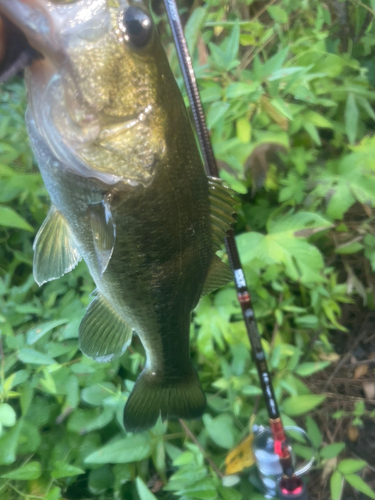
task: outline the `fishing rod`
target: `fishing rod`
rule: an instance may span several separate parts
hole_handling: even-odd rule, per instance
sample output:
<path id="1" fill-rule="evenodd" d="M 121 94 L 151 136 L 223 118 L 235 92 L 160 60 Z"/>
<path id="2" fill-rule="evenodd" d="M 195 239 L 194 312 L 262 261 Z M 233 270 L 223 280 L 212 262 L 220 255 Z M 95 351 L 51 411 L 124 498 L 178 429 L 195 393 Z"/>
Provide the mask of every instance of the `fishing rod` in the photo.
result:
<path id="1" fill-rule="evenodd" d="M 282 471 L 282 476 L 277 485 L 278 495 L 281 499 L 307 500 L 307 492 L 304 484 L 294 469 L 291 451 L 281 419 L 265 357 L 250 295 L 241 263 L 235 239 L 233 230 L 229 230 L 225 242 L 228 259 L 234 275 L 234 281 L 248 336 L 252 349 L 269 418 L 270 429 L 273 440 L 273 451 L 277 455 Z M 208 176 L 219 177 L 219 173 L 212 146 L 209 133 L 191 60 L 175 0 L 164 0 L 169 22 L 172 32 L 175 45 L 189 100 L 204 161 L 205 169 Z"/>

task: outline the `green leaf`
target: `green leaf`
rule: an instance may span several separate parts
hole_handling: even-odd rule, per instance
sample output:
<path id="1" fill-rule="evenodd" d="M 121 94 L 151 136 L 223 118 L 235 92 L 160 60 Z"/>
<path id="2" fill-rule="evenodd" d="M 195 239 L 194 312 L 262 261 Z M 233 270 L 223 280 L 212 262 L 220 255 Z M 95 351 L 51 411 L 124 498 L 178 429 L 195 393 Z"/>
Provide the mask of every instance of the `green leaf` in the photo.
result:
<path id="1" fill-rule="evenodd" d="M 342 219 L 346 211 L 354 204 L 355 200 L 349 185 L 344 184 L 344 181 L 335 185 L 335 189 L 331 195 L 328 205 L 327 210 L 327 215 L 335 219 Z"/>
<path id="2" fill-rule="evenodd" d="M 279 23 L 284 24 L 288 22 L 288 15 L 286 11 L 281 7 L 278 5 L 272 5 L 267 8 L 267 10 L 270 15 L 274 20 L 275 22 Z"/>
<path id="3" fill-rule="evenodd" d="M 261 69 L 261 78 L 264 79 L 275 73 L 277 71 L 281 69 L 289 51 L 289 47 L 285 47 L 279 51 L 265 62 L 265 63 Z"/>
<path id="4" fill-rule="evenodd" d="M 103 382 L 101 383 L 95 384 L 91 386 L 84 388 L 81 393 L 82 400 L 92 405 L 97 406 L 102 405 L 104 400 L 109 397 L 116 393 L 116 389 L 115 385 L 109 382 Z"/>
<path id="5" fill-rule="evenodd" d="M 30 375 L 27 370 L 18 370 L 10 375 L 5 381 L 4 384 L 4 391 L 8 391 L 21 384 L 26 381 L 29 377 Z"/>
<path id="6" fill-rule="evenodd" d="M 61 500 L 61 488 L 60 488 L 56 486 L 51 488 L 44 498 L 44 500 Z"/>
<path id="7" fill-rule="evenodd" d="M 235 25 L 233 28 L 230 37 L 225 41 L 227 42 L 225 54 L 226 54 L 226 59 L 228 63 L 229 63 L 235 59 L 238 53 L 239 48 L 239 44 L 240 30 L 238 22 L 237 21 Z"/>
<path id="8" fill-rule="evenodd" d="M 175 461 L 182 453 L 181 449 L 176 446 L 172 444 L 167 441 L 165 441 L 165 450 L 168 455 L 172 461 Z"/>
<path id="9" fill-rule="evenodd" d="M 6 227 L 16 228 L 26 230 L 34 233 L 34 228 L 25 220 L 12 209 L 9 207 L 4 206 L 0 206 L 0 225 Z"/>
<path id="10" fill-rule="evenodd" d="M 260 388 L 256 386 L 254 386 L 246 385 L 248 386 L 244 386 L 242 390 L 242 394 L 250 396 L 258 396 L 262 394 L 262 392 Z"/>
<path id="11" fill-rule="evenodd" d="M 297 223 L 294 227 L 297 231 L 292 229 L 294 222 L 292 217 L 284 221 L 270 225 L 269 234 L 265 236 L 258 233 L 245 233 L 237 237 L 242 263 L 248 263 L 254 259 L 261 262 L 264 267 L 268 267 L 272 264 L 278 263 L 284 265 L 288 276 L 295 280 L 301 280 L 302 283 L 323 281 L 319 271 L 323 268 L 323 259 L 318 249 L 301 238 L 297 236 L 300 227 Z"/>
<path id="12" fill-rule="evenodd" d="M 357 97 L 356 101 L 365 111 L 369 116 L 371 118 L 374 120 L 375 120 L 375 113 L 370 104 L 368 100 L 364 98 L 359 98 Z"/>
<path id="13" fill-rule="evenodd" d="M 286 78 L 297 73 L 304 71 L 306 69 L 303 67 L 285 67 L 278 70 L 277 70 L 268 77 L 268 81 L 273 81 L 281 79 Z"/>
<path id="14" fill-rule="evenodd" d="M 277 111 L 282 115 L 290 120 L 293 120 L 293 116 L 291 113 L 290 109 L 289 104 L 282 99 L 280 98 L 275 98 L 270 101 L 270 102 Z"/>
<path id="15" fill-rule="evenodd" d="M 344 482 L 342 475 L 337 471 L 334 471 L 332 475 L 330 481 L 331 500 L 340 500 L 342 495 L 343 488 Z"/>
<path id="16" fill-rule="evenodd" d="M 9 404 L 5 403 L 1 404 L 0 405 L 0 424 L 3 426 L 8 427 L 12 427 L 16 422 L 16 414 L 14 410 Z"/>
<path id="17" fill-rule="evenodd" d="M 51 365 L 57 362 L 52 358 L 33 349 L 27 348 L 23 348 L 18 354 L 18 359 L 23 362 L 26 363 L 42 365 Z"/>
<path id="18" fill-rule="evenodd" d="M 85 363 L 76 363 L 71 367 L 71 371 L 76 374 L 81 375 L 95 374 L 95 369 L 91 366 Z"/>
<path id="19" fill-rule="evenodd" d="M 321 145 L 321 142 L 319 134 L 316 127 L 313 123 L 309 122 L 303 122 L 303 126 L 306 131 L 314 142 L 319 146 Z"/>
<path id="20" fill-rule="evenodd" d="M 355 403 L 355 405 L 354 412 L 353 412 L 355 416 L 362 416 L 365 412 L 365 405 L 364 401 L 359 401 Z"/>
<path id="21" fill-rule="evenodd" d="M 319 371 L 324 369 L 331 364 L 328 360 L 323 362 L 306 362 L 299 365 L 294 371 L 298 375 L 303 377 L 307 377 Z"/>
<path id="22" fill-rule="evenodd" d="M 241 194 L 245 194 L 247 191 L 247 189 L 242 182 L 238 180 L 227 172 L 223 170 L 220 174 L 222 179 L 222 180 L 226 181 L 230 188 L 234 191 Z"/>
<path id="23" fill-rule="evenodd" d="M 223 500 L 242 500 L 243 498 L 240 492 L 234 489 L 235 488 L 226 487 L 222 485 L 219 485 L 218 489 L 219 489 L 220 494 L 223 498 Z M 252 500 L 253 499 L 253 495 L 251 495 Z"/>
<path id="24" fill-rule="evenodd" d="M 61 356 L 68 353 L 70 354 L 74 353 L 78 350 L 77 341 L 67 341 L 65 342 L 60 340 L 56 341 L 53 340 L 45 344 L 45 349 L 47 354 L 53 358 Z"/>
<path id="25" fill-rule="evenodd" d="M 112 468 L 115 480 L 114 488 L 115 492 L 120 492 L 122 485 L 134 479 L 135 471 L 135 464 L 115 464 Z M 116 498 L 122 498 L 119 494 Z"/>
<path id="26" fill-rule="evenodd" d="M 151 449 L 149 436 L 145 434 L 135 434 L 115 441 L 108 444 L 96 451 L 92 453 L 85 459 L 85 463 L 93 464 L 120 463 L 128 463 L 143 460 L 149 457 L 151 453 Z"/>
<path id="27" fill-rule="evenodd" d="M 210 51 L 212 60 L 217 67 L 219 69 L 223 71 L 227 71 L 231 68 L 228 68 L 226 54 L 216 45 L 212 43 L 208 44 Z"/>
<path id="28" fill-rule="evenodd" d="M 20 404 L 21 405 L 22 415 L 25 415 L 28 411 L 33 398 L 34 390 L 32 386 L 31 382 L 27 381 L 22 385 L 21 389 Z"/>
<path id="29" fill-rule="evenodd" d="M 98 407 L 98 408 L 90 410 L 85 410 L 79 408 L 73 412 L 68 421 L 67 427 L 69 431 L 75 433 L 80 434 L 84 434 L 94 430 L 103 428 L 112 421 L 115 409 L 116 408 L 111 407 L 107 407 L 103 408 Z"/>
<path id="30" fill-rule="evenodd" d="M 315 395 L 303 395 L 299 396 L 293 396 L 284 400 L 282 404 L 282 408 L 283 412 L 290 416 L 297 416 L 306 413 L 310 411 L 319 405 L 325 400 L 325 396 Z"/>
<path id="31" fill-rule="evenodd" d="M 323 437 L 321 432 L 318 426 L 314 420 L 309 416 L 307 416 L 306 419 L 306 426 L 308 435 L 311 440 L 311 441 L 315 448 L 319 448 L 322 442 Z"/>
<path id="32" fill-rule="evenodd" d="M 245 233 L 237 238 L 242 261 L 246 263 L 253 259 L 257 259 L 266 267 L 272 264 L 279 263 L 285 266 L 287 274 L 294 280 L 301 280 L 302 283 L 323 281 L 320 272 L 323 266 L 323 259 L 317 247 L 303 240 L 304 237 L 324 229 L 332 224 L 319 215 L 306 212 L 299 212 L 291 216 L 290 214 L 277 220 L 270 220 L 267 225 L 269 233 L 266 237 L 258 233 Z"/>
<path id="33" fill-rule="evenodd" d="M 234 430 L 232 417 L 228 414 L 224 414 L 220 415 L 213 419 L 208 413 L 203 416 L 203 421 L 209 435 L 214 442 L 219 446 L 226 449 L 230 449 L 234 447 L 235 441 L 235 434 Z"/>
<path id="34" fill-rule="evenodd" d="M 267 227 L 270 233 L 288 232 L 294 236 L 301 237 L 307 237 L 311 234 L 315 234 L 316 230 L 323 230 L 332 226 L 332 223 L 321 215 L 317 213 L 302 211 L 293 214 L 289 213 L 279 218 L 275 219 L 270 218 L 267 224 Z M 314 229 L 314 232 L 310 231 Z"/>
<path id="35" fill-rule="evenodd" d="M 41 466 L 39 462 L 34 461 L 26 464 L 16 469 L 1 476 L 3 478 L 17 480 L 33 480 L 38 479 L 41 475 L 42 471 L 41 470 Z"/>
<path id="36" fill-rule="evenodd" d="M 136 477 L 136 484 L 137 490 L 140 500 L 157 500 L 156 496 L 149 490 L 143 481 L 140 477 Z"/>
<path id="37" fill-rule="evenodd" d="M 259 83 L 255 82 L 256 83 L 252 83 L 236 82 L 238 83 L 233 83 L 228 86 L 226 90 L 226 97 L 230 99 L 235 98 L 236 98 L 250 94 L 258 90 L 259 86 Z"/>
<path id="38" fill-rule="evenodd" d="M 70 321 L 67 319 L 58 320 L 49 322 L 41 324 L 28 331 L 26 338 L 26 342 L 29 346 L 35 343 L 47 333 L 58 326 L 68 323 Z"/>
<path id="39" fill-rule="evenodd" d="M 359 242 L 352 242 L 352 243 L 344 245 L 338 248 L 336 248 L 335 253 L 340 254 L 351 254 L 356 253 L 362 250 L 365 247 Z"/>
<path id="40" fill-rule="evenodd" d="M 332 129 L 333 127 L 330 121 L 328 121 L 325 117 L 318 113 L 310 110 L 303 115 L 303 119 L 309 122 L 310 122 L 317 127 L 322 128 L 327 128 Z"/>
<path id="41" fill-rule="evenodd" d="M 345 480 L 354 488 L 359 491 L 363 493 L 372 499 L 375 499 L 375 492 L 358 476 L 354 474 L 348 474 L 350 475 L 345 475 Z"/>
<path id="42" fill-rule="evenodd" d="M 229 107 L 229 103 L 220 101 L 212 104 L 209 109 L 207 116 L 207 125 L 210 130 L 225 114 Z"/>
<path id="43" fill-rule="evenodd" d="M 236 237 L 238 247 L 242 262 L 246 263 L 250 262 L 257 257 L 258 253 L 258 249 L 262 244 L 265 237 L 264 235 L 256 232 L 248 232 L 240 235 Z"/>
<path id="44" fill-rule="evenodd" d="M 320 59 L 319 63 L 315 64 L 314 68 L 314 72 L 319 73 L 325 73 L 328 77 L 334 78 L 342 74 L 343 70 L 346 65 L 346 61 L 341 57 L 335 54 L 327 54 L 322 57 L 319 54 L 319 59 Z"/>
<path id="45" fill-rule="evenodd" d="M 209 477 L 206 477 L 192 485 L 185 488 L 180 492 L 186 497 L 192 497 L 197 499 L 208 500 L 217 500 L 217 485 L 213 479 Z"/>
<path id="46" fill-rule="evenodd" d="M 251 126 L 250 121 L 246 118 L 240 118 L 240 119 L 236 121 L 236 134 L 239 140 L 242 142 L 246 143 L 250 141 L 251 137 Z"/>
<path id="47" fill-rule="evenodd" d="M 76 376 L 72 374 L 67 378 L 66 385 L 66 404 L 71 408 L 75 408 L 78 406 L 79 400 L 79 384 L 78 380 Z"/>
<path id="48" fill-rule="evenodd" d="M 184 466 L 180 467 L 178 471 L 173 474 L 170 478 L 168 485 L 163 490 L 170 491 L 174 491 L 183 489 L 195 484 L 208 476 L 208 471 L 204 466 L 195 464 L 192 463 Z"/>
<path id="49" fill-rule="evenodd" d="M 338 469 L 343 475 L 352 474 L 359 471 L 367 465 L 365 461 L 356 459 L 345 459 L 340 461 L 338 465 Z"/>
<path id="50" fill-rule="evenodd" d="M 374 204 L 375 188 L 375 180 L 372 175 L 365 175 L 366 172 L 360 168 L 353 168 L 353 164 L 358 165 L 362 165 L 365 160 L 362 155 L 358 156 L 355 153 L 344 157 L 340 162 L 334 176 L 331 177 L 335 183 L 340 182 L 349 187 L 352 192 L 358 201 L 362 203 L 369 203 Z"/>
<path id="51" fill-rule="evenodd" d="M 310 460 L 315 454 L 313 449 L 310 447 L 305 446 L 300 444 L 301 443 L 293 443 L 293 451 L 297 456 L 301 457 L 306 460 Z M 293 435 L 290 436 L 293 437 Z"/>
<path id="52" fill-rule="evenodd" d="M 29 174 L 23 175 L 18 172 L 17 171 L 17 175 L 9 179 L 3 180 L 0 189 L 0 203 L 8 203 L 20 197 L 24 197 L 27 190 L 32 192 L 39 188 L 40 182 L 40 174 Z"/>
<path id="53" fill-rule="evenodd" d="M 79 475 L 84 473 L 85 471 L 80 468 L 74 466 L 66 463 L 62 461 L 57 461 L 54 465 L 54 467 L 51 473 L 51 477 L 55 479 L 74 476 Z"/>
<path id="54" fill-rule="evenodd" d="M 16 459 L 16 450 L 19 437 L 23 423 L 21 419 L 10 430 L 3 434 L 0 438 L 0 465 L 9 465 L 13 463 Z"/>
<path id="55" fill-rule="evenodd" d="M 348 139 L 350 144 L 354 144 L 356 140 L 357 136 L 359 113 L 356 103 L 356 101 L 353 93 L 349 93 L 347 98 L 345 110 L 345 128 Z"/>
<path id="56" fill-rule="evenodd" d="M 46 368 L 42 370 L 44 377 L 40 379 L 40 385 L 46 393 L 55 394 L 57 393 L 56 384 L 54 379 L 48 369 L 47 370 Z"/>
<path id="57" fill-rule="evenodd" d="M 205 18 L 207 13 L 206 8 L 202 7 L 196 7 L 193 12 L 189 18 L 184 30 L 185 32 L 185 37 L 187 42 L 189 53 L 193 56 L 199 38 L 201 34 L 200 32 Z"/>
<path id="58" fill-rule="evenodd" d="M 17 447 L 17 455 L 24 455 L 28 453 L 35 453 L 41 444 L 41 437 L 37 426 L 31 423 L 27 420 L 24 420 L 20 435 L 19 440 Z"/>
<path id="59" fill-rule="evenodd" d="M 179 454 L 173 461 L 173 465 L 175 466 L 179 466 L 191 464 L 195 463 L 196 458 L 193 452 L 189 451 L 185 451 L 185 452 Z"/>
<path id="60" fill-rule="evenodd" d="M 329 459 L 332 458 L 337 457 L 345 448 L 345 443 L 344 443 L 338 442 L 340 443 L 334 443 L 330 445 L 328 445 L 324 447 L 320 450 L 320 454 L 321 458 Z"/>
<path id="61" fill-rule="evenodd" d="M 106 464 L 99 468 L 90 471 L 88 482 L 88 487 L 91 493 L 95 495 L 100 495 L 106 491 L 113 486 L 114 480 L 114 476 L 110 466 Z"/>
<path id="62" fill-rule="evenodd" d="M 201 95 L 201 99 L 203 103 L 208 103 L 217 101 L 221 100 L 221 99 L 223 95 L 223 88 L 215 84 L 213 84 L 202 90 Z"/>
<path id="63" fill-rule="evenodd" d="M 319 319 L 317 316 L 313 315 L 306 315 L 295 318 L 295 323 L 299 326 L 303 328 L 305 328 L 314 329 L 318 327 L 319 323 Z"/>

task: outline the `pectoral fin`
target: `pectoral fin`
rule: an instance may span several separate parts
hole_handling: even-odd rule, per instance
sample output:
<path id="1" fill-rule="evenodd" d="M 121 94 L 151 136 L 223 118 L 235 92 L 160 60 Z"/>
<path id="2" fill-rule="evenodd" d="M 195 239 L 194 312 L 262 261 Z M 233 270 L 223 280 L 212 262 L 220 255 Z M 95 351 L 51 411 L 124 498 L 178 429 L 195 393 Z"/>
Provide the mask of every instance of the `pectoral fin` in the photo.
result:
<path id="1" fill-rule="evenodd" d="M 79 251 L 66 220 L 60 212 L 53 206 L 52 206 L 46 218 L 38 232 L 33 245 L 34 252 L 33 267 L 34 278 L 39 286 L 46 282 L 59 278 L 73 269 L 81 259 Z"/>
<path id="2" fill-rule="evenodd" d="M 89 215 L 95 249 L 100 272 L 100 276 L 102 276 L 107 267 L 113 252 L 115 241 L 116 231 L 115 226 L 111 212 L 110 205 L 107 197 L 100 203 L 94 204 L 89 207 Z"/>
<path id="3" fill-rule="evenodd" d="M 231 225 L 235 220 L 233 216 L 235 212 L 234 207 L 237 202 L 234 198 L 234 193 L 231 189 L 226 187 L 221 180 L 217 178 L 209 177 L 209 193 L 211 208 L 211 221 L 213 245 L 214 253 L 222 246 L 226 233 L 226 231 L 230 229 Z"/>
<path id="4" fill-rule="evenodd" d="M 129 324 L 120 317 L 104 297 L 98 294 L 90 304 L 82 321 L 79 328 L 79 347 L 85 355 L 99 362 L 106 362 L 111 361 L 121 356 L 125 351 L 131 341 L 132 335 L 132 329 Z"/>
<path id="5" fill-rule="evenodd" d="M 229 266 L 223 262 L 221 260 L 217 255 L 214 255 L 210 268 L 209 268 L 205 283 L 204 283 L 202 292 L 202 296 L 212 292 L 217 289 L 223 286 L 229 282 L 233 280 L 233 275 L 231 270 Z"/>

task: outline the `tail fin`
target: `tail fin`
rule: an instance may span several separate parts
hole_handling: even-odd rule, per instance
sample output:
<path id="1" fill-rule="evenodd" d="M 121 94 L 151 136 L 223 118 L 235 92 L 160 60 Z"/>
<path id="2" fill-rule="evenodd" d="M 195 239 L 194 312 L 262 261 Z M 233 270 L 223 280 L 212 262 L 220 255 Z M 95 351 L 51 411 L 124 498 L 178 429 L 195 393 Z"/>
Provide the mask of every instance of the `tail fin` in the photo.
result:
<path id="1" fill-rule="evenodd" d="M 127 431 L 132 432 L 137 432 L 145 430 L 155 425 L 159 415 L 164 420 L 168 418 L 174 418 L 193 419 L 201 417 L 205 409 L 206 403 L 206 399 L 196 372 L 192 370 L 190 375 L 179 380 L 170 383 L 165 379 L 153 376 L 150 371 L 144 370 L 138 378 L 132 392 L 129 397 L 124 410 L 124 425 Z"/>

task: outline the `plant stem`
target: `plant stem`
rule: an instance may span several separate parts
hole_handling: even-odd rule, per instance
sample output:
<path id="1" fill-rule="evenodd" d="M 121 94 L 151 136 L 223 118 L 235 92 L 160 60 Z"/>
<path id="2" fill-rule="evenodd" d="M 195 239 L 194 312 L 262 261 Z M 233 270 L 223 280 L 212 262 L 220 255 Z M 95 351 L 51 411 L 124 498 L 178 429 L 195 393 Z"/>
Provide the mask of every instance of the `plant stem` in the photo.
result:
<path id="1" fill-rule="evenodd" d="M 220 470 L 207 454 L 206 452 L 199 442 L 196 437 L 188 427 L 186 423 L 181 419 L 179 419 L 179 422 L 184 430 L 187 436 L 194 442 L 201 452 L 218 477 L 221 478 L 223 477 L 223 473 Z"/>
<path id="2" fill-rule="evenodd" d="M 373 10 L 368 6 L 359 0 L 351 0 L 351 2 L 358 5 L 362 7 L 372 14 L 374 17 L 375 15 L 375 11 Z"/>

